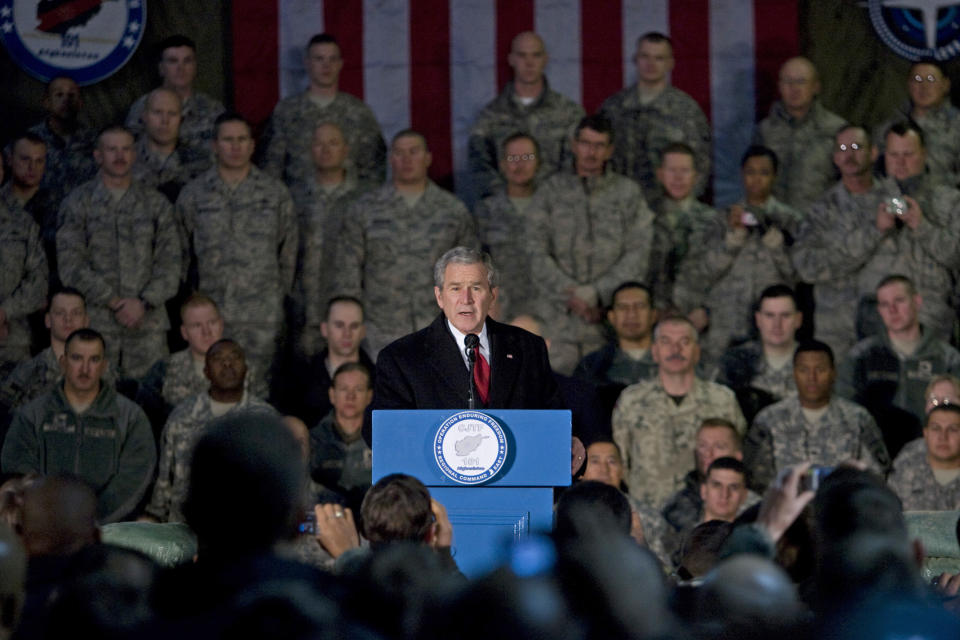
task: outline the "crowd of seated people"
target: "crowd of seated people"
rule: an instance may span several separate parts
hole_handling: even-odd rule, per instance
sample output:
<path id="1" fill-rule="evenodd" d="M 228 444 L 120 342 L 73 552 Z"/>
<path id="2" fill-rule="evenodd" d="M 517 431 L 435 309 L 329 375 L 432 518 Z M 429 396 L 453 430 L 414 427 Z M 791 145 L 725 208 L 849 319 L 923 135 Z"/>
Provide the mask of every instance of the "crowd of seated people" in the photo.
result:
<path id="1" fill-rule="evenodd" d="M 431 180 L 430 140 L 408 128 L 385 141 L 371 108 L 338 88 L 343 55 L 335 36 L 319 33 L 304 48 L 309 88 L 279 102 L 260 140 L 249 121 L 194 88 L 199 47 L 182 35 L 158 45 L 159 86 L 133 103 L 126 120 L 95 132 L 83 126 L 81 89 L 69 76 L 52 79 L 43 97 L 44 121 L 4 142 L 0 192 L 0 498 L 0 633 L 31 639 L 78 628 L 115 638 L 130 634 L 432 637 L 517 631 L 563 638 L 780 635 L 856 637 L 877 631 L 956 638 L 958 577 L 945 573 L 934 588 L 919 581 L 922 554 L 907 535 L 903 511 L 960 511 L 960 354 L 957 350 L 960 264 L 960 113 L 949 101 L 949 80 L 935 60 L 911 65 L 903 109 L 873 134 L 821 105 L 817 70 L 806 58 L 791 58 L 779 70 L 779 97 L 740 159 L 744 198 L 721 209 L 708 202 L 712 131 L 695 101 L 669 84 L 674 44 L 661 33 L 644 33 L 636 43 L 637 83 L 608 98 L 594 115 L 548 87 L 544 41 L 525 31 L 512 40 L 508 61 L 514 76 L 494 102 L 478 107 L 467 150 L 475 199 L 469 206 Z M 565 406 L 573 411 L 572 486 L 559 494 L 555 530 L 521 540 L 510 564 L 471 582 L 456 569 L 456 535 L 444 508 L 415 477 L 388 476 L 373 483 L 370 417 L 383 371 L 398 376 L 397 340 L 431 325 L 460 336 L 451 314 L 471 315 L 479 299 L 493 321 L 511 322 L 553 373 L 541 408 Z M 101 525 L 195 535 L 196 550 L 161 570 L 157 556 L 102 542 Z M 482 250 L 486 283 L 445 283 L 449 254 L 478 255 Z M 496 389 L 498 368 L 485 327 L 477 349 L 495 364 L 486 382 Z M 824 477 L 819 489 L 799 488 L 811 465 Z M 524 392 L 541 381 L 517 380 Z"/>

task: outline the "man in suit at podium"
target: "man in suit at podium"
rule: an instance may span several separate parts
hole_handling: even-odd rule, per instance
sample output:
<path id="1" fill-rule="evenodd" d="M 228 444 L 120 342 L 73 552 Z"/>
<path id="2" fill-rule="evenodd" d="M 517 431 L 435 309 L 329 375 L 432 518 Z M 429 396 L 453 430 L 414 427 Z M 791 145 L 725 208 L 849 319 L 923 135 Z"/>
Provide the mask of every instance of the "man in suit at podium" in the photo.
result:
<path id="1" fill-rule="evenodd" d="M 466 409 L 470 407 L 471 386 L 476 408 L 531 409 L 563 409 L 563 404 L 548 361 L 546 346 L 542 339 L 524 330 L 494 321 L 487 316 L 497 296 L 497 274 L 488 255 L 463 246 L 450 249 L 439 259 L 434 268 L 435 296 L 442 313 L 427 327 L 393 342 L 381 351 L 378 358 L 373 409 Z M 469 342 L 476 342 L 473 381 L 470 380 Z"/>

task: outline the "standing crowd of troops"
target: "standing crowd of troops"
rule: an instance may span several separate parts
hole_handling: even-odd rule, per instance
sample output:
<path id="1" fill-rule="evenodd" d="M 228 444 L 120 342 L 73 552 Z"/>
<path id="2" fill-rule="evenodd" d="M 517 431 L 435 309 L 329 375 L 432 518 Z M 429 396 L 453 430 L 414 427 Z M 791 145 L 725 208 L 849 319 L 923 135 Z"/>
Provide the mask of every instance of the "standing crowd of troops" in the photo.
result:
<path id="1" fill-rule="evenodd" d="M 94 132 L 81 125 L 82 92 L 70 77 L 53 78 L 43 97 L 44 120 L 5 145 L 7 179 L 0 190 L 0 398 L 4 411 L 3 474 L 73 472 L 94 485 L 103 522 L 142 517 L 181 522 L 190 450 L 208 420 L 240 409 L 280 413 L 303 441 L 315 494 L 356 507 L 370 483 L 371 452 L 361 433 L 380 349 L 436 318 L 433 266 L 452 247 L 480 248 L 492 256 L 500 292 L 492 316 L 542 333 L 557 377 L 581 382 L 565 397 L 588 455 L 582 475 L 626 491 L 647 544 L 668 563 L 697 524 L 733 518 L 793 464 L 860 465 L 886 477 L 908 509 L 960 509 L 960 354 L 956 351 L 960 258 L 960 111 L 950 103 L 950 82 L 937 62 L 915 62 L 907 79 L 905 105 L 872 134 L 822 106 L 816 67 L 804 57 L 789 59 L 779 71 L 779 96 L 742 158 L 743 199 L 719 211 L 704 200 L 711 177 L 711 128 L 697 102 L 668 83 L 674 60 L 670 38 L 649 32 L 636 41 L 636 83 L 609 97 L 595 115 L 549 87 L 544 40 L 528 31 L 515 36 L 508 57 L 514 79 L 477 115 L 469 137 L 469 205 L 430 180 L 430 141 L 410 128 L 386 143 L 371 108 L 337 88 L 343 62 L 336 38 L 320 33 L 304 51 L 309 88 L 278 103 L 260 141 L 245 118 L 194 88 L 198 52 L 192 40 L 175 35 L 159 45 L 160 86 L 134 102 L 125 122 Z"/>

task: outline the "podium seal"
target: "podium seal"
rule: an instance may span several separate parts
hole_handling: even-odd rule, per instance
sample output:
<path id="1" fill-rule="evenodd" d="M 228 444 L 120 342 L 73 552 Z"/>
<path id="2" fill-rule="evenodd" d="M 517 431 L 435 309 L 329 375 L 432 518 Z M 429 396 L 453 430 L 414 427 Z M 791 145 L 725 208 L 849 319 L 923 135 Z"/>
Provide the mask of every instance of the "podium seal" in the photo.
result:
<path id="1" fill-rule="evenodd" d="M 491 416 L 475 411 L 462 411 L 450 416 L 440 425 L 435 436 L 433 449 L 436 462 L 442 473 L 458 484 L 475 485 L 492 479 L 501 469 L 506 459 L 507 451 L 507 443 L 504 431 L 500 424 Z"/>

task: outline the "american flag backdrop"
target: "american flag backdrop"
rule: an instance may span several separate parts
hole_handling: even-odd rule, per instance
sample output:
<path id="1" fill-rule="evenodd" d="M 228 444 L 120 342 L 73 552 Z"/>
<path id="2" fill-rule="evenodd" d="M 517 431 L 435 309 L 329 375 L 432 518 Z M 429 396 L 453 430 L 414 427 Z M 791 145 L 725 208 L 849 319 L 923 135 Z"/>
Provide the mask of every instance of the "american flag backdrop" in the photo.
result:
<path id="1" fill-rule="evenodd" d="M 267 118 L 278 99 L 303 90 L 307 84 L 302 61 L 305 42 L 315 33 L 326 31 L 338 37 L 345 62 L 340 89 L 364 99 L 376 113 L 387 139 L 406 126 L 422 131 L 430 142 L 434 159 L 430 175 L 442 184 L 464 192 L 467 139 L 471 123 L 482 106 L 496 96 L 511 76 L 505 59 L 513 36 L 522 30 L 534 30 L 544 38 L 549 56 L 547 75 L 552 88 L 583 104 L 590 113 L 608 96 L 634 81 L 632 58 L 637 37 L 646 31 L 662 31 L 673 38 L 676 62 L 671 82 L 698 100 L 714 129 L 715 201 L 723 205 L 739 194 L 738 158 L 749 143 L 757 113 L 765 114 L 776 93 L 776 73 L 781 62 L 799 52 L 798 0 L 232 0 L 232 34 L 235 105 L 256 123 Z"/>

